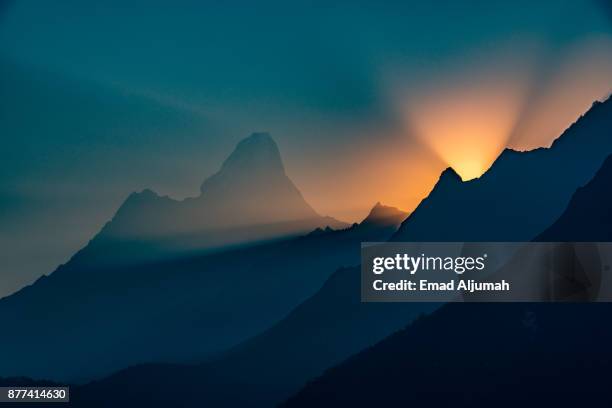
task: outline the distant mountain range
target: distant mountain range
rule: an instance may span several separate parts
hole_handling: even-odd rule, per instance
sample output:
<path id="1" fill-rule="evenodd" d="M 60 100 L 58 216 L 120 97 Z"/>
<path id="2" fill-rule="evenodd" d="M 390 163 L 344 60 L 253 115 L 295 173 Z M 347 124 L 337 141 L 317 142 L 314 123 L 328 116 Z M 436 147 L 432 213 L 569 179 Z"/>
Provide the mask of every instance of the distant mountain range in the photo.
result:
<path id="1" fill-rule="evenodd" d="M 147 192 L 131 196 L 99 234 L 67 263 L 34 284 L 0 301 L 0 319 L 13 328 L 0 339 L 0 373 L 58 380 L 83 381 L 138 363 L 153 361 L 179 362 L 204 360 L 259 333 L 282 318 L 294 307 L 316 291 L 338 267 L 358 264 L 361 241 L 387 240 L 407 214 L 381 205 L 376 205 L 363 223 L 339 230 L 328 227 L 345 225 L 315 213 L 284 173 L 276 145 L 267 134 L 255 134 L 241 142 L 219 172 L 203 184 L 201 198 L 178 202 Z M 186 223 L 188 214 L 203 229 L 177 240 L 172 239 L 171 219 L 184 217 Z M 221 240 L 210 226 L 219 225 L 235 211 L 229 222 L 236 228 L 225 230 Z M 270 228 L 257 229 L 251 224 L 260 215 Z M 213 251 L 204 243 L 225 244 L 231 241 L 233 246 Z M 286 211 L 275 207 L 278 201 L 290 206 Z M 303 236 L 293 237 L 305 230 L 311 232 Z M 194 250 L 200 244 L 204 251 Z M 225 197 L 225 205 L 217 196 Z"/>
<path id="2" fill-rule="evenodd" d="M 0 349 L 3 372 L 58 379 L 90 377 L 138 363 L 193 361 L 197 354 L 208 361 L 195 365 L 159 364 L 135 365 L 99 381 L 73 388 L 75 406 L 133 406 L 136 402 L 150 406 L 271 406 L 288 397 L 287 406 L 371 405 L 498 406 L 537 402 L 543 405 L 594 402 L 605 395 L 612 354 L 608 351 L 612 333 L 604 324 L 611 311 L 606 305 L 448 304 L 426 317 L 414 319 L 439 307 L 435 304 L 398 303 L 382 304 L 359 302 L 359 268 L 342 268 L 332 273 L 336 266 L 358 264 L 360 241 L 463 241 L 592 240 L 606 237 L 609 229 L 612 138 L 612 101 L 597 103 L 548 148 L 521 153 L 507 149 L 481 178 L 464 183 L 451 168 L 445 171 L 431 193 L 410 216 L 378 204 L 363 222 L 342 230 L 321 227 L 304 236 L 238 247 L 221 252 L 168 258 L 149 264 L 127 264 L 122 268 L 86 269 L 70 263 L 30 288 L 0 302 L 0 321 L 5 319 L 17 334 L 9 332 Z M 117 234 L 156 236 L 138 222 Z M 203 185 L 204 192 L 218 182 L 214 180 Z M 28 350 L 33 360 L 18 359 Z M 106 362 L 92 370 L 87 364 Z M 291 398 L 302 383 L 306 386 Z"/>
<path id="3" fill-rule="evenodd" d="M 581 336 L 563 337 L 563 315 L 568 308 L 557 314 L 547 313 L 544 318 L 551 330 L 538 339 L 536 349 L 524 342 L 538 335 L 539 313 L 532 314 L 531 305 L 476 305 L 450 304 L 374 346 L 367 348 L 387 333 L 410 324 L 421 312 L 430 312 L 440 305 L 405 303 L 379 304 L 361 303 L 359 299 L 359 268 L 350 268 L 337 271 L 318 293 L 296 308 L 287 318 L 213 362 L 198 366 L 149 365 L 128 369 L 106 379 L 86 386 L 77 391 L 85 405 L 103 401 L 109 390 L 119 390 L 120 405 L 128 406 L 141 398 L 145 390 L 167 388 L 152 394 L 149 404 L 175 403 L 189 405 L 207 404 L 215 406 L 272 406 L 283 400 L 297 385 L 311 378 L 305 389 L 289 400 L 289 405 L 306 406 L 349 404 L 359 406 L 412 403 L 447 406 L 452 398 L 467 406 L 461 390 L 475 389 L 463 376 L 463 369 L 477 385 L 481 381 L 493 390 L 492 370 L 509 382 L 523 371 L 510 369 L 514 357 L 529 370 L 529 353 L 539 351 L 556 341 L 571 349 Z M 601 237 L 600 233 L 611 228 L 604 221 L 612 208 L 606 187 L 612 180 L 609 176 L 612 161 L 609 157 L 593 180 L 575 193 L 563 214 L 551 229 L 568 217 L 592 219 L 585 223 L 585 236 Z M 574 330 L 581 330 L 580 322 L 591 334 L 598 319 L 581 320 L 579 312 L 570 309 L 568 322 Z M 582 124 L 582 140 L 590 140 L 589 128 L 599 122 L 602 105 L 596 104 L 594 119 L 588 112 L 581 121 L 595 121 L 590 125 Z M 547 188 L 532 191 L 531 200 L 538 209 L 549 200 Z M 320 379 L 312 380 L 318 372 L 347 357 L 357 349 L 365 350 L 333 369 L 326 371 Z M 554 363 L 551 370 L 562 369 L 569 373 L 578 356 L 578 351 L 570 364 Z M 175 397 L 171 390 L 181 384 L 187 390 L 183 397 Z M 542 361 L 532 360 L 539 371 L 547 368 L 536 364 L 552 359 L 550 353 Z M 455 177 L 454 182 L 458 192 L 467 185 Z M 498 358 L 500 347 L 511 351 L 506 361 L 504 352 Z M 552 310 L 556 305 L 536 306 L 537 310 Z M 417 211 L 426 211 L 430 201 L 425 200 Z M 498 217 L 479 222 L 496 225 Z M 571 239 L 573 231 L 567 230 L 559 235 Z M 483 399 L 489 403 L 501 405 L 506 401 Z M 585 197 L 580 211 L 576 204 L 580 196 Z M 567 132 L 554 145 L 564 145 Z M 448 170 L 441 178 L 440 183 L 453 174 Z M 508 238 L 514 237 L 518 229 L 509 232 Z M 427 381 L 418 378 L 422 371 Z M 414 343 L 412 338 L 417 336 L 420 342 Z M 504 240 L 503 230 L 497 234 Z M 440 394 L 440 390 L 448 390 L 448 394 Z M 376 386 L 371 392 L 370 381 Z M 478 224 L 476 230 L 486 229 Z M 588 168 L 592 161 L 585 159 Z M 415 379 L 416 387 L 409 380 Z M 387 381 L 394 386 L 386 387 Z"/>
<path id="4" fill-rule="evenodd" d="M 218 172 L 204 181 L 198 197 L 177 201 L 167 197 L 161 197 L 150 190 L 132 194 L 119 209 L 114 217 L 82 252 L 105 252 L 104 259 L 89 257 L 97 266 L 136 260 L 150 261 L 170 254 L 175 257 L 178 252 L 201 251 L 208 248 L 215 248 L 300 235 L 319 227 L 346 228 L 347 224 L 331 218 L 319 216 L 306 201 L 290 179 L 286 175 L 278 147 L 268 133 L 255 133 L 240 142 Z"/>
<path id="5" fill-rule="evenodd" d="M 429 195 L 405 221 L 391 240 L 396 241 L 440 241 L 444 242 L 479 241 L 529 241 L 549 226 L 560 216 L 575 190 L 589 181 L 608 155 L 612 152 L 612 97 L 603 102 L 596 102 L 589 111 L 570 127 L 548 148 L 541 148 L 530 151 L 520 152 L 509 149 L 504 150 L 488 171 L 479 178 L 464 182 L 454 170 L 450 168 L 443 172 L 438 182 Z"/>

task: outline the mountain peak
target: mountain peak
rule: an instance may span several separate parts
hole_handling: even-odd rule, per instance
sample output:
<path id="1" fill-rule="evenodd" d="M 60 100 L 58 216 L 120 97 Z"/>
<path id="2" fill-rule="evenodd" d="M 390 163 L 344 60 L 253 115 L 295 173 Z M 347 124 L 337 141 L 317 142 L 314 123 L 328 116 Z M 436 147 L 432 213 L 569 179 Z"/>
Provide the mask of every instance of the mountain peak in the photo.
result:
<path id="1" fill-rule="evenodd" d="M 369 225 L 374 224 L 381 225 L 385 225 L 390 223 L 399 225 L 408 215 L 407 213 L 398 209 L 399 208 L 384 205 L 379 202 L 377 202 L 371 210 L 368 215 L 361 223 L 361 225 Z"/>
<path id="2" fill-rule="evenodd" d="M 439 180 L 439 182 L 446 181 L 457 182 L 462 182 L 462 178 L 461 177 L 452 167 L 447 167 L 441 174 Z"/>
<path id="3" fill-rule="evenodd" d="M 262 131 L 264 132 L 254 132 L 250 135 L 242 140 L 242 142 L 249 140 L 253 141 L 257 141 L 267 143 L 274 143 L 274 141 L 268 132 Z"/>
<path id="4" fill-rule="evenodd" d="M 243 152 L 247 152 L 251 154 L 260 154 L 265 152 L 270 153 L 275 153 L 280 159 L 280 153 L 278 152 L 278 148 L 274 140 L 268 132 L 253 132 L 253 133 L 239 142 L 234 151 L 228 159 L 237 154 Z"/>
<path id="5" fill-rule="evenodd" d="M 132 192 L 127 198 L 121 208 L 122 209 L 133 207 L 138 208 L 145 205 L 155 202 L 162 197 L 152 190 L 147 188 L 139 192 Z"/>
<path id="6" fill-rule="evenodd" d="M 237 177 L 253 177 L 264 176 L 268 177 L 272 175 L 281 176 L 286 175 L 278 146 L 269 134 L 265 132 L 255 132 L 238 143 L 233 151 L 223 164 L 219 172 L 204 182 L 201 187 L 201 191 L 204 192 L 213 178 L 226 177 L 232 178 Z"/>
<path id="7" fill-rule="evenodd" d="M 222 171 L 236 167 L 243 169 L 256 170 L 266 169 L 284 172 L 284 168 L 278 146 L 268 132 L 255 132 L 240 141 L 234 150 L 222 165 Z"/>

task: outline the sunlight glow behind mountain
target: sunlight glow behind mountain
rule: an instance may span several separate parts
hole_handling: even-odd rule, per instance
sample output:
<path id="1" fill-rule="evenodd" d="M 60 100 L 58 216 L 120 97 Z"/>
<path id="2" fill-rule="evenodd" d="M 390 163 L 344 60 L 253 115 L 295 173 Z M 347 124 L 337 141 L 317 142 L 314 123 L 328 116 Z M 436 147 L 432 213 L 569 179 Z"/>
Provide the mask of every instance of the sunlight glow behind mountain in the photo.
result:
<path id="1" fill-rule="evenodd" d="M 466 180 L 478 177 L 487 169 L 505 146 L 519 112 L 520 102 L 518 86 L 492 86 L 485 84 L 479 88 L 459 87 L 445 91 L 437 91 L 413 108 L 410 118 L 419 140 L 430 147 L 448 166 L 452 167 Z"/>
<path id="2" fill-rule="evenodd" d="M 481 176 L 489 167 L 504 148 L 509 147 L 519 150 L 528 150 L 549 145 L 597 100 L 605 98 L 612 89 L 612 54 L 606 51 L 612 48 L 611 40 L 607 38 L 592 38 L 571 48 L 556 64 L 542 68 L 542 62 L 530 57 L 530 53 L 513 55 L 508 51 L 499 56 L 494 54 L 486 56 L 494 62 L 479 66 L 477 58 L 443 77 L 404 92 L 406 101 L 400 101 L 406 137 L 414 137 L 438 156 L 446 165 L 454 168 L 465 181 Z"/>

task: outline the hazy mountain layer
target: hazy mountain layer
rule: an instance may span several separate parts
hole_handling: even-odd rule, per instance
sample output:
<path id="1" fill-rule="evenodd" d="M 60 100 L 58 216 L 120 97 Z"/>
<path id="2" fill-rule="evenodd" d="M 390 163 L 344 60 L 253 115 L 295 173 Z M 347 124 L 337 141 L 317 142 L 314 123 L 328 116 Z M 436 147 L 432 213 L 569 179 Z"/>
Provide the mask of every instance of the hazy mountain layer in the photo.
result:
<path id="1" fill-rule="evenodd" d="M 148 406 L 165 406 L 169 405 L 192 406 L 208 405 L 217 407 L 262 406 L 273 406 L 289 396 L 310 378 L 319 375 L 326 368 L 375 343 L 398 328 L 406 325 L 422 313 L 434 310 L 438 305 L 424 303 L 418 304 L 362 303 L 360 299 L 360 289 L 359 268 L 349 268 L 336 271 L 318 292 L 295 309 L 284 319 L 265 332 L 230 351 L 216 361 L 198 366 L 183 366 L 164 364 L 149 364 L 124 370 L 108 378 L 74 390 L 74 402 L 84 406 L 105 406 L 111 403 L 115 406 L 128 406 L 145 401 Z"/>
<path id="2" fill-rule="evenodd" d="M 240 142 L 218 172 L 203 182 L 199 197 L 177 201 L 167 197 L 160 197 L 149 189 L 131 195 L 85 251 L 101 248 L 112 255 L 121 255 L 119 262 L 129 258 L 150 260 L 160 253 L 218 248 L 230 244 L 251 243 L 263 240 L 298 235 L 320 227 L 342 228 L 347 225 L 332 218 L 319 216 L 304 199 L 299 191 L 285 173 L 279 150 L 272 138 L 267 133 L 255 133 Z"/>
<path id="3" fill-rule="evenodd" d="M 207 135 L 218 137 L 229 132 L 207 117 L 142 96 L 93 82 L 71 78 L 30 65 L 10 62 L 3 53 L 0 57 L 0 97 L 4 102 L 0 111 L 0 138 L 2 142 L 2 158 L 0 165 L 0 260 L 1 269 L 0 297 L 6 296 L 54 269 L 87 243 L 100 229 L 135 186 L 152 184 L 159 188 L 184 194 L 201 179 L 191 169 L 209 167 L 200 163 L 202 152 L 212 147 Z M 169 174 L 180 175 L 179 180 Z M 192 168 L 183 163 L 194 163 Z"/>
<path id="4" fill-rule="evenodd" d="M 203 360 L 256 334 L 280 320 L 294 307 L 317 290 L 338 266 L 358 264 L 360 254 L 360 242 L 387 240 L 407 214 L 397 211 L 396 216 L 383 223 L 371 220 L 344 230 L 317 230 L 307 236 L 242 247 L 214 253 L 159 259 L 155 261 L 123 264 L 101 267 L 95 261 L 90 267 L 91 257 L 87 252 L 77 254 L 71 262 L 14 295 L 0 301 L 0 319 L 13 328 L 0 339 L 1 374 L 74 381 L 91 379 L 137 363 L 156 361 L 178 362 Z M 96 255 L 102 258 L 111 253 L 101 252 Z"/>

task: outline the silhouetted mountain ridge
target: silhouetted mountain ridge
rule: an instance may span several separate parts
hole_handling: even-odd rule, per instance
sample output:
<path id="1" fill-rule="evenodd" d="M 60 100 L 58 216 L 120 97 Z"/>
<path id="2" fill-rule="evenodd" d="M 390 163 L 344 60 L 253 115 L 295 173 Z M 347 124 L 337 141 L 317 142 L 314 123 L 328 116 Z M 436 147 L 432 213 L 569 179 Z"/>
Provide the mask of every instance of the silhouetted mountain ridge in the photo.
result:
<path id="1" fill-rule="evenodd" d="M 552 223 L 563 211 L 575 189 L 589 181 L 603 161 L 612 151 L 612 99 L 593 104 L 592 108 L 567 129 L 550 147 L 521 152 L 507 148 L 480 178 L 463 182 L 453 169 L 445 170 L 429 195 L 405 221 L 393 238 L 394 241 L 528 241 Z"/>
<path id="2" fill-rule="evenodd" d="M 352 357 L 310 382 L 286 403 L 287 407 L 348 405 L 353 406 L 389 405 L 400 406 L 442 406 L 474 407 L 534 405 L 559 406 L 596 405 L 609 398 L 607 383 L 612 365 L 612 352 L 609 345 L 612 340 L 612 331 L 606 323 L 612 311 L 609 303 L 579 304 L 545 304 L 539 303 L 475 304 L 455 303 L 445 305 L 439 310 Z M 538 241 L 552 242 L 595 241 L 609 242 L 612 237 L 612 157 L 610 154 L 592 180 L 574 192 L 569 204 L 559 219 L 537 237 Z"/>
<path id="3" fill-rule="evenodd" d="M 536 240 L 545 242 L 556 241 L 585 241 L 612 242 L 612 154 L 606 160 L 593 179 L 575 192 L 567 208 L 558 220 L 537 237 Z"/>

